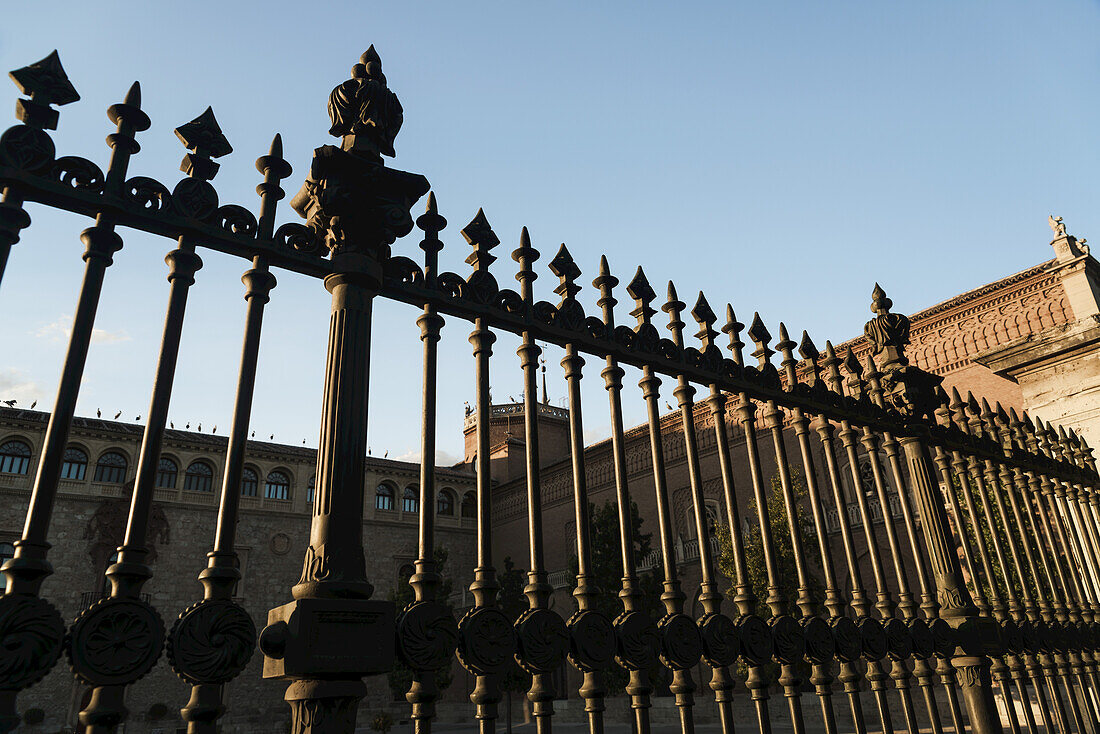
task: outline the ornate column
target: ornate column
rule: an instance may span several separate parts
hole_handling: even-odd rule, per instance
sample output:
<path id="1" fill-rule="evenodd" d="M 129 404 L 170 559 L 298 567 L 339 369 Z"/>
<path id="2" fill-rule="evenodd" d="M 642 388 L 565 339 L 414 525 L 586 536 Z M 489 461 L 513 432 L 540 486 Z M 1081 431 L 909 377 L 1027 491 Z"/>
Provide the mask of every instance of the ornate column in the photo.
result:
<path id="1" fill-rule="evenodd" d="M 911 490 L 916 500 L 942 616 L 956 631 L 956 649 L 950 661 L 957 670 L 972 729 L 975 734 L 999 734 L 1002 730 L 993 695 L 989 656 L 1000 653 L 999 629 L 991 619 L 981 617 L 964 582 L 954 543 L 951 537 L 944 499 L 939 488 L 929 448 L 929 426 L 938 403 L 936 393 L 941 378 L 910 365 L 904 354 L 904 347 L 909 341 L 909 320 L 905 315 L 890 313 L 892 303 L 880 286 L 875 284 L 871 309 L 877 315 L 865 325 L 865 332 L 874 346 L 874 353 L 881 356 L 882 384 L 885 398 L 906 420 L 897 437 L 903 449 L 908 466 Z"/>
<path id="2" fill-rule="evenodd" d="M 325 146 L 316 149 L 305 184 L 290 203 L 331 252 L 332 273 L 324 279 L 332 300 L 314 514 L 300 582 L 291 589 L 295 601 L 271 610 L 259 644 L 265 656 L 264 677 L 291 681 L 284 698 L 291 704 L 293 734 L 354 732 L 357 705 L 366 691 L 360 677 L 389 670 L 394 656 L 394 608 L 391 602 L 370 599 L 374 589 L 366 578 L 362 534 L 372 303 L 382 281 L 383 263 L 389 256 L 389 245 L 412 230 L 411 206 L 430 189 L 425 177 L 385 167 L 380 155 L 394 156 L 393 142 L 402 122 L 402 110 L 396 95 L 388 89 L 379 58 L 372 45 L 352 69 L 351 78 L 335 88 L 329 97 L 330 133 L 341 138 L 341 147 Z"/>

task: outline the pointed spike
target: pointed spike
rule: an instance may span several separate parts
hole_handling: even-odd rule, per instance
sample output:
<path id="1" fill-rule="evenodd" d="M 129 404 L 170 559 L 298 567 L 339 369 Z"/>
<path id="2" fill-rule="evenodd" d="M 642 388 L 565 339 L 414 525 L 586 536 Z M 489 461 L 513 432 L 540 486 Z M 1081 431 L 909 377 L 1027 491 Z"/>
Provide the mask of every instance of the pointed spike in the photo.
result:
<path id="1" fill-rule="evenodd" d="M 273 138 L 269 150 L 269 156 L 281 158 L 283 157 L 283 144 L 281 136 L 281 133 L 276 133 Z"/>
<path id="2" fill-rule="evenodd" d="M 606 255 L 601 255 L 599 270 L 599 276 L 610 276 L 609 266 L 607 260 Z"/>
<path id="3" fill-rule="evenodd" d="M 127 93 L 124 99 L 124 103 L 140 109 L 141 105 L 141 90 L 139 81 L 134 81 Z"/>
<path id="4" fill-rule="evenodd" d="M 952 403 L 961 403 L 963 402 L 956 386 L 951 386 L 951 397 Z"/>
<path id="5" fill-rule="evenodd" d="M 980 415 L 981 407 L 978 402 L 978 401 L 971 391 L 968 391 L 966 400 L 967 406 L 970 410 L 970 411 L 976 415 Z"/>
<path id="6" fill-rule="evenodd" d="M 853 376 L 857 378 L 861 377 L 863 373 L 863 368 L 859 360 L 851 349 L 849 349 L 843 362 L 845 367 L 849 372 Z"/>
<path id="7" fill-rule="evenodd" d="M 790 341 L 790 339 L 784 322 L 781 321 L 779 325 L 779 341 L 784 342 Z"/>
<path id="8" fill-rule="evenodd" d="M 531 243 L 530 236 L 528 230 L 526 226 L 523 226 L 521 230 L 520 239 L 520 246 L 523 248 L 531 248 Z"/>
<path id="9" fill-rule="evenodd" d="M 433 190 L 429 192 L 427 201 L 426 212 L 430 214 L 438 214 L 438 210 L 436 198 Z M 281 146 L 281 139 L 280 141 L 280 148 Z"/>
<path id="10" fill-rule="evenodd" d="M 825 352 L 827 360 L 836 360 L 836 355 L 835 350 L 830 340 L 826 340 L 825 345 Z"/>
<path id="11" fill-rule="evenodd" d="M 1060 440 L 1065 440 L 1068 438 L 1066 433 L 1065 426 L 1059 425 L 1057 430 L 1058 434 Z"/>
<path id="12" fill-rule="evenodd" d="M 716 322 L 717 318 L 710 306 L 703 292 L 700 290 L 696 303 L 691 312 L 694 319 L 701 325 L 711 326 Z"/>
<path id="13" fill-rule="evenodd" d="M 815 361 L 821 355 L 806 330 L 803 330 L 802 337 L 799 347 L 799 352 L 800 356 L 811 361 Z"/>
<path id="14" fill-rule="evenodd" d="M 361 61 L 364 65 L 372 62 L 381 64 L 381 59 L 373 44 L 371 44 L 361 57 Z"/>
<path id="15" fill-rule="evenodd" d="M 627 287 L 628 294 L 637 301 L 647 304 L 657 297 L 651 286 L 644 272 L 643 268 L 639 266 L 634 276 Z"/>
<path id="16" fill-rule="evenodd" d="M 667 301 L 671 303 L 679 301 L 673 281 L 669 280 L 668 282 L 667 297 Z"/>
<path id="17" fill-rule="evenodd" d="M 37 104 L 48 105 L 55 104 L 60 106 L 78 101 L 80 97 L 63 68 L 56 49 L 39 61 L 10 72 L 9 76 L 23 95 L 33 98 Z"/>
<path id="18" fill-rule="evenodd" d="M 759 344 L 767 344 L 772 338 L 761 318 L 758 312 L 755 312 L 753 321 L 749 328 L 748 334 L 753 340 Z"/>
<path id="19" fill-rule="evenodd" d="M 1008 416 L 1007 412 L 1004 408 L 1000 401 L 996 401 L 995 404 L 994 411 L 998 417 L 1006 421 L 1008 420 Z"/>
<path id="20" fill-rule="evenodd" d="M 992 411 L 987 399 L 983 397 L 980 402 L 981 406 L 981 412 L 983 417 L 987 417 L 992 415 Z"/>
<path id="21" fill-rule="evenodd" d="M 1019 415 L 1014 407 L 1009 407 L 1009 415 L 1010 425 L 1019 426 L 1021 422 Z"/>
<path id="22" fill-rule="evenodd" d="M 872 355 L 869 353 L 865 355 L 863 368 L 865 373 L 869 375 L 877 374 L 877 367 L 873 359 Z"/>

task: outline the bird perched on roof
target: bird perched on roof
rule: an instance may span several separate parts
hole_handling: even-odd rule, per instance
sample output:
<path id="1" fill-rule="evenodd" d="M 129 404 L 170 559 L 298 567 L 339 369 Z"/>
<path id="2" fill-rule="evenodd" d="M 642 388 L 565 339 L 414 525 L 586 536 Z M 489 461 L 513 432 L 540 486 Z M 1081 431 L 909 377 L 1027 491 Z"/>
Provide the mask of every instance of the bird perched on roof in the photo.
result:
<path id="1" fill-rule="evenodd" d="M 185 426 L 185 429 L 188 430 L 190 429 L 190 424 L 188 421 Z"/>
<path id="2" fill-rule="evenodd" d="M 383 458 L 387 458 L 388 456 L 388 451 L 389 450 L 385 451 Z"/>
<path id="3" fill-rule="evenodd" d="M 274 434 L 271 434 L 269 438 L 269 440 L 273 440 L 274 438 Z"/>
<path id="4" fill-rule="evenodd" d="M 201 425 L 201 421 L 197 426 L 197 431 L 200 432 L 202 431 Z"/>
<path id="5" fill-rule="evenodd" d="M 251 438 L 254 438 L 255 436 L 255 431 L 254 429 L 251 433 Z"/>
<path id="6" fill-rule="evenodd" d="M 121 416 L 122 412 L 121 410 L 115 414 L 114 419 L 116 420 Z"/>
<path id="7" fill-rule="evenodd" d="M 37 401 L 35 400 L 34 402 L 33 400 L 30 406 L 30 409 L 34 409 L 36 407 Z"/>
<path id="8" fill-rule="evenodd" d="M 137 415 L 134 420 L 136 421 L 140 421 L 141 419 L 141 415 Z"/>
<path id="9" fill-rule="evenodd" d="M 217 426 L 215 425 L 212 430 L 212 434 L 216 434 L 217 428 Z"/>
<path id="10" fill-rule="evenodd" d="M 174 429 L 174 423 L 172 422 L 170 422 L 170 428 Z"/>
<path id="11" fill-rule="evenodd" d="M 99 409 L 98 408 L 96 412 L 97 418 L 101 418 L 101 410 Z"/>
<path id="12" fill-rule="evenodd" d="M 11 400 L 7 400 L 3 401 L 2 402 L 10 408 L 15 406 L 18 400 L 12 399 Z"/>
<path id="13" fill-rule="evenodd" d="M 666 401 L 665 404 L 666 409 L 671 410 L 669 411 L 673 410 L 673 407 L 671 405 L 671 404 Z"/>

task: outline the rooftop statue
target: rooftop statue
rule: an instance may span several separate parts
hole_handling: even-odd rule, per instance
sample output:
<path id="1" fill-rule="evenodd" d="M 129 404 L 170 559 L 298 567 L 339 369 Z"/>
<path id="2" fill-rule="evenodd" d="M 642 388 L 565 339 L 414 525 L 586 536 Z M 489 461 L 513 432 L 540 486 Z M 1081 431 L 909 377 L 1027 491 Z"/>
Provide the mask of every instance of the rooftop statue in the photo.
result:
<path id="1" fill-rule="evenodd" d="M 1061 216 L 1056 217 L 1052 215 L 1048 215 L 1048 221 L 1049 225 L 1054 233 L 1055 237 L 1062 237 L 1067 236 L 1066 227 Z"/>

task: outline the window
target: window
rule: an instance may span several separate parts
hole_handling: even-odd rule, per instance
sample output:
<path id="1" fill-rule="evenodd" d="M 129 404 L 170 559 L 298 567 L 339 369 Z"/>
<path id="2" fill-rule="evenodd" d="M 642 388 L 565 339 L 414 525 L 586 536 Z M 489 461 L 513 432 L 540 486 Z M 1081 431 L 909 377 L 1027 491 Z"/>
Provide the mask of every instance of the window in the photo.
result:
<path id="1" fill-rule="evenodd" d="M 256 497 L 258 494 L 258 475 L 252 468 L 244 467 L 242 471 L 241 486 L 241 496 Z"/>
<path id="2" fill-rule="evenodd" d="M 14 557 L 15 549 L 14 544 L 10 542 L 0 542 L 0 567 L 8 560 Z"/>
<path id="3" fill-rule="evenodd" d="M 411 486 L 404 489 L 402 500 L 402 511 L 407 512 L 414 513 L 418 511 L 418 498 L 416 489 Z"/>
<path id="4" fill-rule="evenodd" d="M 64 451 L 61 473 L 61 479 L 81 481 L 85 479 L 88 460 L 88 456 L 83 450 L 73 447 L 69 447 Z"/>
<path id="5" fill-rule="evenodd" d="M 265 497 L 269 499 L 282 500 L 289 500 L 290 490 L 290 480 L 287 474 L 281 471 L 276 470 L 271 472 L 267 477 L 265 485 Z"/>
<path id="6" fill-rule="evenodd" d="M 437 498 L 437 514 L 444 516 L 453 516 L 455 512 L 455 498 L 453 492 L 448 489 L 443 489 L 439 494 Z"/>
<path id="7" fill-rule="evenodd" d="M 307 502 L 313 503 L 314 500 L 315 490 L 315 476 L 311 476 L 308 482 L 307 487 Z"/>
<path id="8" fill-rule="evenodd" d="M 200 492 L 212 492 L 213 470 L 210 465 L 202 461 L 195 461 L 189 465 L 185 473 L 184 488 L 186 490 Z"/>
<path id="9" fill-rule="evenodd" d="M 415 572 L 414 565 L 405 563 L 398 569 L 398 578 L 399 582 L 408 582 Z"/>
<path id="10" fill-rule="evenodd" d="M 461 508 L 461 517 L 466 518 L 472 518 L 476 517 L 476 499 L 474 491 L 468 491 L 463 497 Z"/>
<path id="11" fill-rule="evenodd" d="M 100 456 L 97 463 L 93 479 L 96 483 L 119 484 L 124 482 L 128 464 L 126 457 L 116 451 L 109 451 Z"/>
<path id="12" fill-rule="evenodd" d="M 28 473 L 31 450 L 29 445 L 22 441 L 13 440 L 0 445 L 0 473 L 23 474 Z"/>
<path id="13" fill-rule="evenodd" d="M 173 459 L 162 457 L 158 463 L 155 481 L 155 488 L 175 489 L 177 481 L 178 471 L 178 467 Z"/>
<path id="14" fill-rule="evenodd" d="M 385 484 L 381 484 L 377 486 L 375 508 L 381 510 L 394 510 L 394 492 L 393 488 Z"/>
<path id="15" fill-rule="evenodd" d="M 705 522 L 708 538 L 714 539 L 717 527 L 721 524 L 720 515 L 720 507 L 718 503 L 712 500 L 704 501 Z M 686 539 L 693 540 L 697 537 L 694 508 L 690 505 L 686 511 Z"/>

